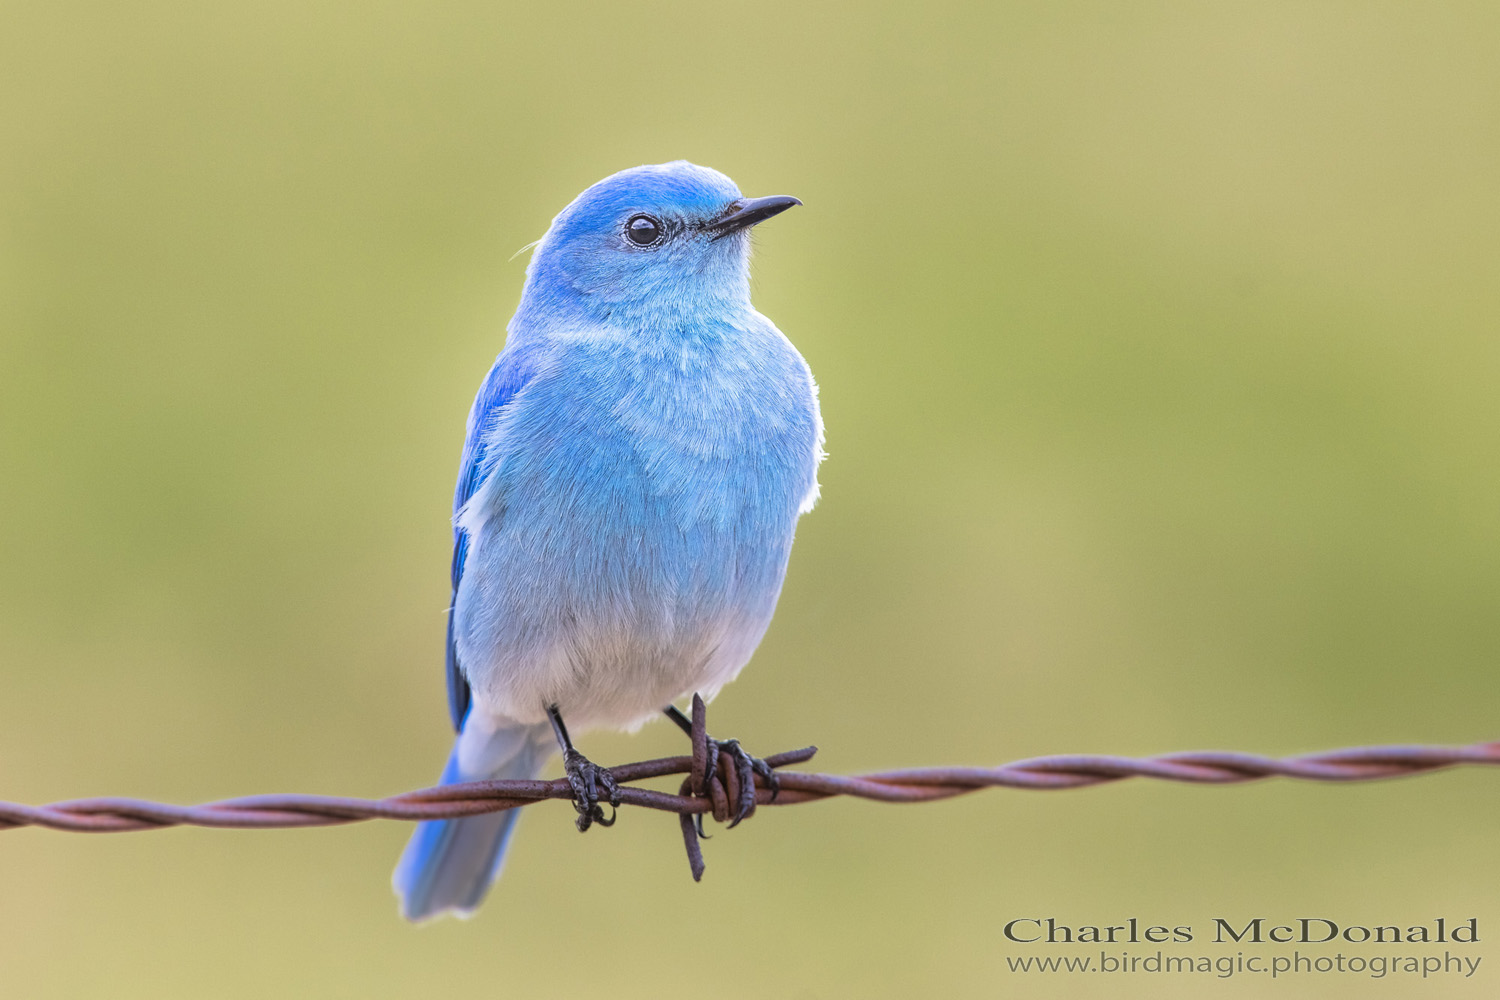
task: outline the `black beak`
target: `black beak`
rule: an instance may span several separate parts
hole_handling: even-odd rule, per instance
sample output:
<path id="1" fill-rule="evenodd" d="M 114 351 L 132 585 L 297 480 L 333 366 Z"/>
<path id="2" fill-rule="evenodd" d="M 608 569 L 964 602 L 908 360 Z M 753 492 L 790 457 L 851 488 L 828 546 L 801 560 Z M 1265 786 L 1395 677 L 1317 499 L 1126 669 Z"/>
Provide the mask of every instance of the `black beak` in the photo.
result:
<path id="1" fill-rule="evenodd" d="M 716 239 L 751 227 L 802 203 L 798 198 L 787 196 L 772 196 L 763 198 L 741 199 L 731 204 L 726 214 L 706 224 L 705 228 Z"/>

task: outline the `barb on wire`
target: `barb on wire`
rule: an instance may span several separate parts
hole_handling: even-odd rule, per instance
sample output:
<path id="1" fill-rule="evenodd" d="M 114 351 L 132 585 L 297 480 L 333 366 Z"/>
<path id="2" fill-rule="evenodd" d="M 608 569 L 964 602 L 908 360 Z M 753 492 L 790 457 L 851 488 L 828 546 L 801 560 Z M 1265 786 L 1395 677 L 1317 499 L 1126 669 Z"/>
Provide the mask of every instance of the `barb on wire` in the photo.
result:
<path id="1" fill-rule="evenodd" d="M 790 805 L 841 796 L 896 803 L 932 802 L 994 787 L 1045 790 L 1083 788 L 1137 777 L 1202 784 L 1236 784 L 1277 777 L 1327 782 L 1359 781 L 1413 775 L 1460 765 L 1500 765 L 1500 741 L 1460 746 L 1406 745 L 1356 747 L 1280 759 L 1238 752 L 1186 752 L 1146 758 L 1099 755 L 1063 755 L 1032 758 L 994 767 L 947 767 L 908 769 L 852 776 L 778 770 L 776 791 L 756 781 L 756 805 Z M 518 808 L 548 799 L 573 799 L 567 779 L 549 780 L 493 780 L 427 788 L 380 799 L 292 794 L 257 795 L 186 806 L 115 797 L 72 800 L 37 806 L 0 801 L 0 831 L 28 826 L 75 832 L 127 832 L 179 826 L 268 829 L 337 825 L 373 819 L 417 821 L 461 817 Z M 693 708 L 693 754 L 615 766 L 609 770 L 621 787 L 620 803 L 679 814 L 693 877 L 700 879 L 704 869 L 696 820 L 708 814 L 721 823 L 732 819 L 740 788 L 736 767 L 717 767 L 713 781 L 705 782 L 709 752 L 705 707 L 695 696 Z M 810 760 L 815 746 L 767 756 L 765 762 L 778 769 Z M 685 773 L 678 795 L 638 786 L 629 783 Z"/>

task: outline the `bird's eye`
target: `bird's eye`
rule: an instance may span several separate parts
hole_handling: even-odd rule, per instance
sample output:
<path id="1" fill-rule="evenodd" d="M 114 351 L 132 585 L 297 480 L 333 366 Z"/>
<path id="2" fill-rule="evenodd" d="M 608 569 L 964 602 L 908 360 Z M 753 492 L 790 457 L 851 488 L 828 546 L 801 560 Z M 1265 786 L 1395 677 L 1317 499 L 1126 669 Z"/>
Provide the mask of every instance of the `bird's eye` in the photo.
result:
<path id="1" fill-rule="evenodd" d="M 663 227 L 658 220 L 648 215 L 636 215 L 629 219 L 625 227 L 626 236 L 635 245 L 645 247 L 658 243 L 662 237 Z"/>

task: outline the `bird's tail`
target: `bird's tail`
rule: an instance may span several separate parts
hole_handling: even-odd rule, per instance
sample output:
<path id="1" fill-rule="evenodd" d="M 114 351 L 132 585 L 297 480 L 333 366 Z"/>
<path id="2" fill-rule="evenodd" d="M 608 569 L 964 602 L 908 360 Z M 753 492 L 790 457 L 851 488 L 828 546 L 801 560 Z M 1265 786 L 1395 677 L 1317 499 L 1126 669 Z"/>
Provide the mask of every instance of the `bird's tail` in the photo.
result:
<path id="1" fill-rule="evenodd" d="M 420 822 L 405 849 L 392 878 L 402 915 L 409 921 L 422 921 L 450 912 L 461 917 L 472 915 L 499 874 L 520 809 L 456 819 Z M 441 785 L 480 780 L 535 778 L 552 750 L 550 731 L 547 726 L 494 725 L 475 711 L 470 712 L 442 775 Z"/>

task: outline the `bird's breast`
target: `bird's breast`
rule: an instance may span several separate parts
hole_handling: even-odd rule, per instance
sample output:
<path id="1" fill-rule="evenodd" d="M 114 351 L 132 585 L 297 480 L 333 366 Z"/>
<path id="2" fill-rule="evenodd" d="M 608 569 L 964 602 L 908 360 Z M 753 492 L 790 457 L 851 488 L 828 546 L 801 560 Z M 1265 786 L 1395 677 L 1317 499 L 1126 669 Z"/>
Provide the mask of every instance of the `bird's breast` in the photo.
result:
<path id="1" fill-rule="evenodd" d="M 750 517 L 768 530 L 793 518 L 815 474 L 818 429 L 816 400 L 804 362 L 779 334 L 753 331 L 731 338 L 686 338 L 646 351 L 635 345 L 581 353 L 569 361 L 559 395 L 546 401 L 543 420 L 582 432 L 563 444 L 582 491 L 597 487 L 618 502 L 618 488 L 636 491 L 641 501 L 671 513 L 671 520 L 684 530 L 705 523 L 727 528 L 738 518 Z"/>
<path id="2" fill-rule="evenodd" d="M 458 643 L 477 696 L 514 713 L 537 699 L 532 683 L 555 693 L 558 703 L 597 698 L 617 679 L 647 674 L 672 697 L 695 686 L 716 687 L 744 663 L 770 618 L 786 567 L 798 512 L 814 489 L 820 430 L 812 381 L 795 350 L 701 351 L 665 355 L 592 346 L 553 362 L 516 397 L 492 432 L 498 459 L 463 518 L 473 546 L 458 597 Z M 527 664 L 554 664 L 536 674 Z"/>

